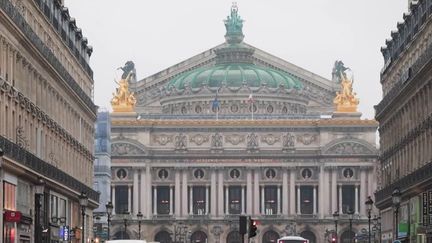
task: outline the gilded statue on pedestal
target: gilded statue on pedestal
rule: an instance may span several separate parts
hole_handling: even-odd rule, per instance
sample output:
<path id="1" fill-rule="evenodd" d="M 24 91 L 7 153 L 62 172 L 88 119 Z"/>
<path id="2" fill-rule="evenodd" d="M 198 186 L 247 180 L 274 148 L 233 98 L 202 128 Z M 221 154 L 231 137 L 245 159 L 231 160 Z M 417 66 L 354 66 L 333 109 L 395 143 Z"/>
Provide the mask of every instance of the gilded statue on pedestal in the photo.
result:
<path id="1" fill-rule="evenodd" d="M 338 73 L 341 85 L 341 92 L 336 92 L 336 96 L 333 102 L 336 106 L 336 112 L 357 112 L 357 106 L 359 103 L 359 99 L 355 97 L 357 93 L 353 92 L 352 84 L 353 86 L 353 80 L 348 78 L 345 72 L 348 68 L 344 68 L 346 69 Z"/>
<path id="2" fill-rule="evenodd" d="M 136 104 L 136 99 L 133 93 L 129 91 L 129 83 L 131 79 L 135 75 L 133 71 L 134 67 L 134 62 L 128 61 L 123 68 L 119 68 L 123 70 L 122 78 L 119 82 L 115 81 L 119 86 L 116 90 L 111 101 L 111 104 L 114 112 L 133 112 Z"/>

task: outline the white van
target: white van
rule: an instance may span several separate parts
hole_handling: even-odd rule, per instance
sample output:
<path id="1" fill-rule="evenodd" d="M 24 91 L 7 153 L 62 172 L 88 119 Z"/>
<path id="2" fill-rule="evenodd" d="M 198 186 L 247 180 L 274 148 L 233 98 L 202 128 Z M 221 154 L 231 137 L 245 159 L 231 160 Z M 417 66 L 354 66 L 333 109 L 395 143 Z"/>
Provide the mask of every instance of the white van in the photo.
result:
<path id="1" fill-rule="evenodd" d="M 147 241 L 143 240 L 108 240 L 110 241 L 106 241 L 106 243 L 148 243 Z"/>
<path id="2" fill-rule="evenodd" d="M 283 237 L 277 240 L 277 243 L 309 243 L 309 240 L 306 239 L 302 237 L 298 236 L 286 236 L 284 237 Z"/>

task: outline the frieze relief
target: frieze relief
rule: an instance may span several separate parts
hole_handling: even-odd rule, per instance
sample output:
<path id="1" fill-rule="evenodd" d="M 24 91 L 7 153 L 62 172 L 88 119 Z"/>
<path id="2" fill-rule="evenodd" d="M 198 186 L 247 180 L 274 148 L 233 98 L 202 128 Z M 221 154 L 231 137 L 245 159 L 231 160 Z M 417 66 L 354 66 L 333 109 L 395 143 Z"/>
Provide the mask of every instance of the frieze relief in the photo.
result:
<path id="1" fill-rule="evenodd" d="M 286 133 L 282 138 L 282 146 L 284 150 L 289 149 L 294 149 L 295 145 L 295 136 L 291 133 Z"/>
<path id="2" fill-rule="evenodd" d="M 164 146 L 169 143 L 172 143 L 173 141 L 173 136 L 171 135 L 164 134 L 160 134 L 158 135 L 154 135 L 153 138 L 153 142 L 157 143 Z"/>
<path id="3" fill-rule="evenodd" d="M 145 154 L 145 152 L 139 148 L 131 144 L 125 143 L 116 143 L 111 145 L 111 150 L 112 155 L 116 156 L 128 155 L 132 155 Z"/>
<path id="4" fill-rule="evenodd" d="M 269 145 L 273 145 L 278 142 L 280 141 L 280 136 L 271 134 L 269 134 L 261 136 L 261 142 L 263 142 Z"/>
<path id="5" fill-rule="evenodd" d="M 191 136 L 189 141 L 195 143 L 195 144 L 200 146 L 201 145 L 204 143 L 209 141 L 209 135 L 196 134 L 196 135 Z"/>
<path id="6" fill-rule="evenodd" d="M 245 137 L 244 135 L 234 134 L 230 134 L 232 135 L 228 135 L 225 137 L 225 141 L 231 143 L 233 145 L 237 145 L 245 141 Z"/>
<path id="7" fill-rule="evenodd" d="M 335 145 L 329 149 L 326 153 L 329 154 L 370 154 L 373 152 L 365 146 L 361 144 L 352 142 L 346 142 L 344 143 L 340 143 Z"/>
<path id="8" fill-rule="evenodd" d="M 211 148 L 213 149 L 217 149 L 222 148 L 223 144 L 222 143 L 222 135 L 220 133 L 216 132 L 213 136 L 212 134 L 211 141 Z"/>
<path id="9" fill-rule="evenodd" d="M 181 133 L 176 136 L 175 137 L 174 143 L 176 151 L 177 150 L 186 150 L 187 144 L 187 138 L 185 134 Z"/>
<path id="10" fill-rule="evenodd" d="M 316 134 L 310 134 L 306 133 L 302 135 L 297 135 L 297 142 L 299 142 L 303 144 L 304 145 L 309 145 L 316 141 L 318 137 L 318 135 Z"/>

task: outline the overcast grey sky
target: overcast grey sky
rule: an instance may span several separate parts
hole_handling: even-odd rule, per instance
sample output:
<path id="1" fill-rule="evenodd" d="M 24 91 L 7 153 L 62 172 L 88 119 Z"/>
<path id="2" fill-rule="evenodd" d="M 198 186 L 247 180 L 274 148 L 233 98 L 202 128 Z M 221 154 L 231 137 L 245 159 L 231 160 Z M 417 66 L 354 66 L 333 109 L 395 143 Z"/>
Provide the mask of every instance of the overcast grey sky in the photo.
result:
<path id="1" fill-rule="evenodd" d="M 360 110 L 363 114 L 363 118 L 374 118 L 373 106 L 378 103 L 382 95 L 379 74 L 383 64 L 380 48 L 390 36 L 390 31 L 396 29 L 397 21 L 402 21 L 402 14 L 407 11 L 407 0 L 237 0 L 240 15 L 245 21 L 243 31 L 245 35 L 245 42 L 296 65 L 329 79 L 331 78 L 331 71 L 335 60 L 341 60 L 353 70 L 355 78 L 354 89 L 360 99 Z M 137 76 L 139 80 L 224 42 L 225 29 L 222 21 L 229 13 L 233 0 L 155 0 L 66 0 L 65 4 L 69 8 L 71 16 L 76 18 L 78 26 L 94 48 L 91 60 L 91 66 L 94 71 L 95 89 L 95 104 L 111 109 L 109 102 L 115 89 L 114 78 L 118 79 L 121 73 L 115 70 L 129 60 L 135 61 Z"/>

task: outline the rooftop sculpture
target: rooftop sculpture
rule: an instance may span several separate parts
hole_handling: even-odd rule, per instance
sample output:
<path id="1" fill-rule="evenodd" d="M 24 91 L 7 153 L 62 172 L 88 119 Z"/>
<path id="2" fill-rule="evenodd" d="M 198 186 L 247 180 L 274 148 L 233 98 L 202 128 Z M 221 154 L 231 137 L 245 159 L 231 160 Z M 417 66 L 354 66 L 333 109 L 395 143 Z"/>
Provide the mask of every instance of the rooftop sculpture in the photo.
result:
<path id="1" fill-rule="evenodd" d="M 111 104 L 114 112 L 133 112 L 135 107 L 136 102 L 136 98 L 134 96 L 133 92 L 129 92 L 129 83 L 131 78 L 135 75 L 133 71 L 134 65 L 133 61 L 129 61 L 124 65 L 126 66 L 119 68 L 123 70 L 122 78 L 119 82 L 115 81 L 119 86 L 116 90 L 116 93 L 113 93 L 113 97 L 111 101 Z"/>
<path id="2" fill-rule="evenodd" d="M 333 102 L 336 106 L 336 112 L 357 112 L 357 106 L 359 103 L 359 99 L 355 97 L 357 93 L 353 92 L 352 84 L 353 86 L 353 80 L 348 78 L 345 71 L 349 69 L 344 66 L 342 61 L 336 61 L 334 70 L 337 71 L 333 73 L 338 76 L 336 78 L 340 80 L 341 88 L 341 92 L 336 92 L 336 96 Z"/>

